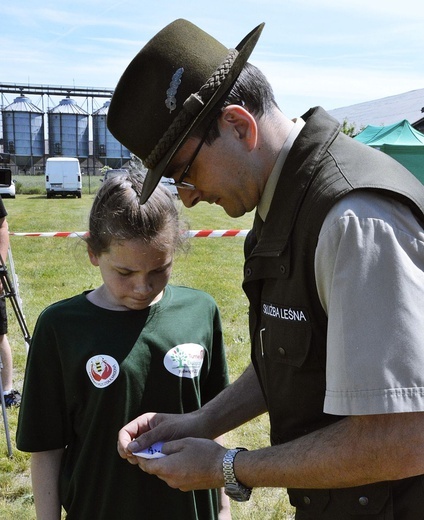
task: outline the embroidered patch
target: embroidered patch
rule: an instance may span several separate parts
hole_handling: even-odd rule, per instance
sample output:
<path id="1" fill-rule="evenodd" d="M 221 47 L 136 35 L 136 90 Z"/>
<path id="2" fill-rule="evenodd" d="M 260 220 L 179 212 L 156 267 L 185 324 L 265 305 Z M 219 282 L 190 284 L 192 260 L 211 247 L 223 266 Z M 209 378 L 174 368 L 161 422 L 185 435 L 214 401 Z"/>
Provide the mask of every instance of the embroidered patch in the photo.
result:
<path id="1" fill-rule="evenodd" d="M 170 113 L 176 109 L 176 97 L 177 91 L 181 82 L 181 78 L 184 72 L 184 68 L 179 68 L 174 74 L 170 83 L 168 90 L 166 91 L 167 97 L 165 101 L 165 106 L 169 109 Z"/>
<path id="2" fill-rule="evenodd" d="M 86 370 L 89 378 L 95 387 L 99 388 L 103 388 L 108 386 L 115 381 L 119 374 L 120 370 L 119 363 L 111 356 L 99 354 L 90 358 L 86 364 Z"/>
<path id="3" fill-rule="evenodd" d="M 205 354 L 205 349 L 199 344 L 188 343 L 179 345 L 168 351 L 164 358 L 164 367 L 172 374 L 179 377 L 194 378 L 198 376 L 202 367 Z"/>
<path id="4" fill-rule="evenodd" d="M 308 322 L 310 321 L 306 310 L 304 309 L 296 308 L 269 303 L 262 302 L 262 314 L 267 316 L 281 320 L 287 321 L 298 322 Z"/>

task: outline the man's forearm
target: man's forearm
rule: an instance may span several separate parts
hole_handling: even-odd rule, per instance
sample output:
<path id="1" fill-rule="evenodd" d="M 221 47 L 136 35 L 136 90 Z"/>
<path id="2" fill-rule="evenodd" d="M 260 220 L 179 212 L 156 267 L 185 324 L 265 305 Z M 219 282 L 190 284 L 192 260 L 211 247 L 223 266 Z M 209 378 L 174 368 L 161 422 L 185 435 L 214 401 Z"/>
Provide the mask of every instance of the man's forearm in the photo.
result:
<path id="1" fill-rule="evenodd" d="M 235 471 L 238 479 L 244 484 L 251 487 L 334 488 L 352 487 L 387 480 L 396 480 L 424 473 L 424 412 L 346 418 L 332 425 L 285 444 L 238 454 L 235 461 Z"/>
<path id="2" fill-rule="evenodd" d="M 266 406 L 261 388 L 254 369 L 251 363 L 246 370 L 235 382 L 230 385 L 211 401 L 205 405 L 196 413 L 200 414 L 207 425 L 208 438 L 212 438 L 217 437 L 241 425 L 266 411 Z"/>

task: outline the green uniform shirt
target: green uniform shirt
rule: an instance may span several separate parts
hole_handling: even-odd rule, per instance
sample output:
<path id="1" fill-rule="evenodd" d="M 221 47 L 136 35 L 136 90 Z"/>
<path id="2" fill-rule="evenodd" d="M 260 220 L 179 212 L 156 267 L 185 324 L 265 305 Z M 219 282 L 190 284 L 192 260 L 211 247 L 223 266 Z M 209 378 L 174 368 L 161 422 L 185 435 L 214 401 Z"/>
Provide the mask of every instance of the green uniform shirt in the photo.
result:
<path id="1" fill-rule="evenodd" d="M 17 446 L 21 451 L 35 452 L 65 448 L 60 479 L 61 500 L 70 520 L 155 519 L 217 519 L 217 493 L 208 491 L 184 493 L 173 489 L 156 477 L 148 475 L 119 457 L 116 447 L 118 431 L 128 422 L 144 412 L 152 411 L 183 413 L 197 409 L 223 389 L 228 382 L 219 311 L 213 299 L 206 293 L 188 288 L 167 286 L 160 302 L 142 311 L 111 311 L 96 306 L 89 302 L 84 294 L 53 304 L 40 315 L 34 333 L 29 353 L 17 434 Z"/>

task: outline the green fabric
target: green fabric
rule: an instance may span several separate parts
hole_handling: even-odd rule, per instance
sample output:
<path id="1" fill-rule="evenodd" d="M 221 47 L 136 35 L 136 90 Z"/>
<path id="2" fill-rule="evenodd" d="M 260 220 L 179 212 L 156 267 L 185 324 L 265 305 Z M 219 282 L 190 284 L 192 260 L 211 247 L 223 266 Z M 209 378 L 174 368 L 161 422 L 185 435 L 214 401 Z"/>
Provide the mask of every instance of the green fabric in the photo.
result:
<path id="1" fill-rule="evenodd" d="M 122 426 L 144 412 L 153 411 L 180 413 L 196 409 L 223 389 L 228 382 L 219 312 L 213 299 L 205 293 L 187 288 L 168 286 L 160 303 L 141 311 L 109 311 L 92 305 L 83 294 L 52 305 L 41 314 L 34 333 L 29 353 L 17 434 L 17 445 L 20 450 L 30 452 L 66 448 L 60 480 L 61 497 L 69 520 L 155 519 L 216 519 L 216 492 L 184 493 L 170 488 L 158 478 L 148 475 L 120 458 L 116 450 L 117 434 Z M 166 354 L 183 351 L 187 343 L 203 346 L 204 350 L 203 364 L 198 377 L 179 377 L 165 368 L 164 359 Z M 103 358 L 112 368 L 103 372 L 110 374 L 114 382 L 103 387 L 104 379 L 95 384 L 89 374 L 95 372 L 96 362 L 89 364 L 92 358 L 100 364 Z"/>
<path id="2" fill-rule="evenodd" d="M 413 146 L 391 145 L 390 144 L 379 147 L 381 151 L 387 154 L 400 163 L 412 173 L 424 184 L 424 144 L 420 146 Z"/>
<path id="3" fill-rule="evenodd" d="M 353 138 L 383 152 L 395 159 L 410 171 L 424 184 L 424 135 L 412 127 L 406 119 L 401 122 L 386 126 L 375 126 L 369 125 L 359 134 Z"/>

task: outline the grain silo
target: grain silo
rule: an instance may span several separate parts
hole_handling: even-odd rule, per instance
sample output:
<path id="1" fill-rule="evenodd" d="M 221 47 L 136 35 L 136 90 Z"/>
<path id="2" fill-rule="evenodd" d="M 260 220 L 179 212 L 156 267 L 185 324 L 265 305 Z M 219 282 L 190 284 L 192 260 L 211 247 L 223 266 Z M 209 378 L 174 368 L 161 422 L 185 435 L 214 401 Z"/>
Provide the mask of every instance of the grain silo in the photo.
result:
<path id="1" fill-rule="evenodd" d="M 109 166 L 114 169 L 122 167 L 127 162 L 130 160 L 130 151 L 122 145 L 110 132 L 107 127 L 107 115 L 110 103 L 108 100 L 103 106 L 92 114 L 93 120 L 93 144 L 94 156 L 103 164 Z"/>
<path id="2" fill-rule="evenodd" d="M 87 158 L 89 153 L 89 118 L 87 113 L 72 99 L 68 97 L 62 100 L 58 105 L 48 111 L 49 156 L 59 156 L 76 157 L 82 159 Z"/>
<path id="3" fill-rule="evenodd" d="M 45 148 L 44 133 L 44 116 L 43 111 L 33 104 L 30 99 L 23 95 L 16 98 L 13 103 L 2 109 L 3 135 L 4 151 L 11 154 L 14 163 L 20 168 L 24 170 L 31 168 L 38 161 L 44 157 Z"/>

